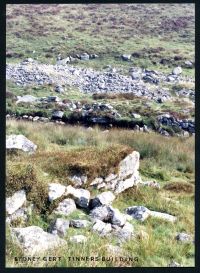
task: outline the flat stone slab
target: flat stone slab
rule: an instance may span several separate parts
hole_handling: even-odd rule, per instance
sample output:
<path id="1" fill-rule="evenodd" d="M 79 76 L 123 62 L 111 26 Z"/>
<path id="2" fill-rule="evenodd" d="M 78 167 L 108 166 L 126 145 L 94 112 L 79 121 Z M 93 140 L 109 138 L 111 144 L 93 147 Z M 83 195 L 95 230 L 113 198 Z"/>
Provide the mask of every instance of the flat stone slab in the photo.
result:
<path id="1" fill-rule="evenodd" d="M 6 149 L 10 150 L 13 149 L 21 150 L 25 152 L 32 153 L 34 153 L 37 148 L 37 145 L 36 145 L 31 141 L 24 136 L 22 135 L 8 135 L 10 136 L 6 136 Z"/>

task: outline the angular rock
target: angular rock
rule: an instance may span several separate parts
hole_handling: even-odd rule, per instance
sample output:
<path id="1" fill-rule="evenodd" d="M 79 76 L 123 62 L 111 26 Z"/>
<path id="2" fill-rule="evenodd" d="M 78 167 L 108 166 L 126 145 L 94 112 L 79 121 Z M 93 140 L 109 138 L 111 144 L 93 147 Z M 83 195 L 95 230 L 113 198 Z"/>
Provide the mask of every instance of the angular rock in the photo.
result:
<path id="1" fill-rule="evenodd" d="M 25 255 L 32 255 L 40 253 L 44 253 L 55 248 L 62 246 L 66 244 L 65 240 L 61 239 L 56 235 L 51 234 L 43 231 L 43 229 L 37 226 L 28 226 L 30 227 L 20 228 L 13 228 L 11 231 L 12 238 L 17 242 L 23 251 Z"/>
<path id="2" fill-rule="evenodd" d="M 19 190 L 21 191 L 17 191 L 13 196 L 6 198 L 6 211 L 8 215 L 10 215 L 17 211 L 17 210 L 23 206 L 26 201 L 26 194 L 24 190 Z"/>
<path id="3" fill-rule="evenodd" d="M 23 150 L 24 152 L 33 153 L 34 153 L 37 148 L 37 145 L 36 145 L 31 141 L 24 136 L 22 135 L 10 135 L 6 137 L 6 149 L 10 150 L 11 149 Z"/>
<path id="4" fill-rule="evenodd" d="M 82 235 L 77 235 L 70 237 L 70 240 L 69 238 L 70 242 L 75 243 L 85 243 L 87 241 L 87 237 L 86 237 Z"/>
<path id="5" fill-rule="evenodd" d="M 117 178 L 117 175 L 112 173 L 110 174 L 105 178 L 105 182 L 109 182 Z"/>
<path id="6" fill-rule="evenodd" d="M 79 206 L 83 208 L 87 208 L 89 204 L 90 196 L 90 192 L 88 190 L 82 189 L 76 189 L 71 186 L 67 186 L 67 194 L 70 194 L 75 201 L 75 203 Z"/>
<path id="7" fill-rule="evenodd" d="M 78 187 L 83 185 L 87 183 L 87 176 L 81 175 L 72 175 L 74 176 L 69 176 L 69 179 L 73 181 L 75 187 Z"/>
<path id="8" fill-rule="evenodd" d="M 104 205 L 102 206 L 96 207 L 90 211 L 90 217 L 94 219 L 99 219 L 99 220 L 107 222 L 110 221 L 111 217 L 111 212 L 108 206 Z"/>
<path id="9" fill-rule="evenodd" d="M 60 197 L 65 193 L 66 187 L 60 184 L 56 183 L 51 183 L 47 186 L 49 186 L 49 190 L 48 197 L 50 202 L 51 202 L 56 199 Z"/>
<path id="10" fill-rule="evenodd" d="M 192 236 L 186 233 L 182 232 L 183 233 L 178 233 L 176 237 L 176 240 L 184 243 L 192 242 Z"/>
<path id="11" fill-rule="evenodd" d="M 61 218 L 57 218 L 51 225 L 50 227 L 50 231 L 52 234 L 62 236 L 62 237 L 66 235 L 67 233 L 68 228 L 69 230 L 69 221 Z"/>
<path id="12" fill-rule="evenodd" d="M 95 186 L 102 183 L 103 182 L 103 178 L 99 177 L 95 178 L 91 183 L 90 186 Z"/>
<path id="13" fill-rule="evenodd" d="M 122 213 L 117 209 L 115 209 L 110 206 L 109 209 L 110 209 L 111 219 L 111 224 L 116 225 L 121 227 L 125 225 L 126 221 L 126 219 Z"/>
<path id="14" fill-rule="evenodd" d="M 114 234 L 115 235 L 119 238 L 120 241 L 125 241 L 131 239 L 134 235 L 134 230 L 133 225 L 127 222 L 126 222 L 124 226 L 121 228 L 115 231 Z"/>
<path id="15" fill-rule="evenodd" d="M 119 167 L 119 171 L 118 175 L 120 179 L 123 179 L 130 175 L 135 174 L 133 173 L 139 169 L 139 160 L 140 156 L 139 152 L 135 151 L 132 152 L 132 153 L 127 156 L 120 162 Z"/>
<path id="16" fill-rule="evenodd" d="M 129 54 L 124 54 L 121 56 L 123 61 L 129 61 L 131 59 L 131 55 Z"/>
<path id="17" fill-rule="evenodd" d="M 6 218 L 6 222 L 12 224 L 13 221 L 19 220 L 23 222 L 27 221 L 28 219 L 28 213 L 26 208 L 19 208 L 19 209 L 14 212 L 14 213 L 10 215 Z"/>
<path id="18" fill-rule="evenodd" d="M 112 231 L 112 228 L 110 223 L 105 223 L 102 221 L 97 219 L 95 223 L 92 228 L 92 230 L 98 232 L 101 236 L 105 236 L 106 235 Z"/>
<path id="19" fill-rule="evenodd" d="M 97 206 L 106 205 L 108 205 L 112 204 L 112 203 L 115 198 L 114 194 L 110 191 L 105 191 L 107 192 L 104 192 L 98 195 L 93 199 L 91 201 L 91 207 L 93 208 Z"/>
<path id="20" fill-rule="evenodd" d="M 53 212 L 56 214 L 64 215 L 66 216 L 70 214 L 74 211 L 76 210 L 76 205 L 73 199 L 65 198 L 67 199 L 65 199 L 61 202 L 60 202 L 58 206 Z"/>
<path id="21" fill-rule="evenodd" d="M 129 188 L 133 187 L 133 186 L 138 184 L 141 180 L 140 175 L 139 177 L 139 172 L 136 170 L 134 174 L 129 178 L 124 180 L 119 180 L 116 185 L 115 188 L 114 193 L 117 194 L 118 194 Z"/>
<path id="22" fill-rule="evenodd" d="M 55 119 L 62 119 L 62 118 L 64 114 L 64 112 L 62 111 L 54 111 L 52 115 L 52 118 Z"/>
<path id="23" fill-rule="evenodd" d="M 150 215 L 150 210 L 143 206 L 132 206 L 134 207 L 129 207 L 125 210 L 127 214 L 132 216 L 134 219 L 142 221 L 146 220 Z"/>
<path id="24" fill-rule="evenodd" d="M 77 219 L 78 220 L 71 220 L 70 222 L 70 226 L 77 228 L 85 228 L 91 225 L 91 222 L 90 221 Z"/>

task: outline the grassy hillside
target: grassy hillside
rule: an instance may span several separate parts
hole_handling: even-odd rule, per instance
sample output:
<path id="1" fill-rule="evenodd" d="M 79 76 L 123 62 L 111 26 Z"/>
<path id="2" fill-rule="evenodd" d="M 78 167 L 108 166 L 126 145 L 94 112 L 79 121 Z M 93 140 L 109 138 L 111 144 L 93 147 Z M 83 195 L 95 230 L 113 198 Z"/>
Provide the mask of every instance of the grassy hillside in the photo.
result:
<path id="1" fill-rule="evenodd" d="M 189 59 L 194 60 L 194 4 L 161 4 L 139 4 L 114 4 L 110 5 L 102 4 L 77 5 L 70 4 L 64 5 L 60 4 L 50 5 L 23 5 L 7 5 L 7 51 L 10 52 L 10 61 L 17 61 L 22 58 L 31 57 L 36 58 L 40 61 L 50 63 L 54 63 L 59 53 L 64 57 L 85 52 L 92 54 L 98 54 L 101 58 L 92 60 L 88 63 L 83 61 L 77 65 L 89 66 L 97 68 L 101 68 L 107 65 L 119 66 L 125 70 L 134 65 L 151 69 L 161 69 L 169 72 L 171 67 Z M 135 52 L 135 56 L 131 62 L 122 62 L 118 56 L 122 54 L 131 54 Z M 184 74 L 193 74 L 194 71 L 190 69 L 185 69 Z M 167 59 L 166 65 L 160 64 L 161 59 Z"/>
<path id="2" fill-rule="evenodd" d="M 89 241 L 80 249 L 69 243 L 68 251 L 60 249 L 50 255 L 62 256 L 62 262 L 53 262 L 54 266 L 130 266 L 166 266 L 173 259 L 185 266 L 194 266 L 194 249 L 192 245 L 178 243 L 174 238 L 177 232 L 184 232 L 194 234 L 194 138 L 167 138 L 154 134 L 137 133 L 132 131 L 115 129 L 105 132 L 97 128 L 92 131 L 77 127 L 63 126 L 47 124 L 36 124 L 24 122 L 7 121 L 7 134 L 15 133 L 24 135 L 34 142 L 38 147 L 37 154 L 29 155 L 21 153 L 7 154 L 7 194 L 9 195 L 24 186 L 29 189 L 28 200 L 36 204 L 36 211 L 24 226 L 37 225 L 46 230 L 52 218 L 49 212 L 54 208 L 47 205 L 47 183 L 56 182 L 66 185 L 70 183 L 67 176 L 74 168 L 87 174 L 90 182 L 96 176 L 109 174 L 120 160 L 133 149 L 139 151 L 141 156 L 140 170 L 143 180 L 157 180 L 161 186 L 161 190 L 143 187 L 129 189 L 122 193 L 114 200 L 113 205 L 123 211 L 126 207 L 134 205 L 142 205 L 154 210 L 168 213 L 178 217 L 178 223 L 169 223 L 163 220 L 149 219 L 142 223 L 132 220 L 136 232 L 145 231 L 149 234 L 147 239 L 140 237 L 133 239 L 122 245 L 127 257 L 138 256 L 138 262 L 123 261 L 118 263 L 112 262 L 69 262 L 67 256 L 98 256 L 110 255 L 106 249 L 106 243 L 117 244 L 112 237 L 107 239 L 98 237 L 95 233 L 91 233 L 88 229 L 83 230 L 71 229 L 66 237 L 66 241 L 73 234 L 91 235 Z M 13 258 L 20 251 L 12 244 L 8 231 L 7 238 L 7 266 L 35 266 L 30 263 L 14 263 Z M 84 212 L 70 214 L 66 219 L 80 218 L 88 219 Z M 100 191 L 90 189 L 93 197 Z M 52 262 L 48 264 L 40 266 L 51 266 Z M 56 206 L 57 202 L 52 205 Z"/>

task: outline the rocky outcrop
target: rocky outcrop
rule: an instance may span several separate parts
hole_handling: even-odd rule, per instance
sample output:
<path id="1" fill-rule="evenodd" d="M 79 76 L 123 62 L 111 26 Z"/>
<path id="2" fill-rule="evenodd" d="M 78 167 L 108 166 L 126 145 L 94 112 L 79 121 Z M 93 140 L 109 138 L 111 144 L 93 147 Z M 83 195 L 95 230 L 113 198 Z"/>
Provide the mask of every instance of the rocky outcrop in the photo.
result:
<path id="1" fill-rule="evenodd" d="M 10 135 L 6 137 L 6 149 L 9 150 L 21 150 L 25 152 L 32 153 L 34 153 L 37 148 L 37 145 L 36 145 L 31 141 L 24 136 L 22 135 Z"/>

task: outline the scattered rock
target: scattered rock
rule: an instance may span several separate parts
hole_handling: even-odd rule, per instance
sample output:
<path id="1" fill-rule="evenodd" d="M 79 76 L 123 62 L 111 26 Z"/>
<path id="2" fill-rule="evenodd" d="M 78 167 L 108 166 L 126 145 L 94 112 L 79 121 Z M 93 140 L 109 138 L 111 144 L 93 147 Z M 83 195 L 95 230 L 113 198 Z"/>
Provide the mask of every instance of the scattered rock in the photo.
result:
<path id="1" fill-rule="evenodd" d="M 138 172 L 139 166 L 139 160 L 140 156 L 139 152 L 135 151 L 134 151 L 130 154 L 120 162 L 119 167 L 119 171 L 118 175 L 119 179 L 123 179 L 130 175 L 133 175 L 137 170 Z"/>
<path id="2" fill-rule="evenodd" d="M 26 95 L 22 96 L 17 96 L 18 101 L 17 99 L 16 104 L 23 102 L 24 103 L 33 103 L 37 101 L 37 98 L 33 96 L 29 95 Z"/>
<path id="3" fill-rule="evenodd" d="M 192 241 L 192 236 L 186 233 L 182 232 L 183 233 L 178 233 L 176 237 L 176 240 L 184 243 L 192 242 L 193 240 Z"/>
<path id="4" fill-rule="evenodd" d="M 62 118 L 64 114 L 64 112 L 62 111 L 54 111 L 52 115 L 52 119 L 62 119 Z"/>
<path id="5" fill-rule="evenodd" d="M 50 202 L 51 202 L 56 199 L 60 197 L 65 193 L 66 187 L 60 184 L 56 183 L 51 183 L 47 186 L 49 186 L 49 190 L 48 197 Z"/>
<path id="6" fill-rule="evenodd" d="M 96 207 L 90 211 L 90 217 L 94 219 L 99 219 L 99 220 L 107 222 L 110 221 L 111 215 L 109 207 L 105 205 L 97 207 Z"/>
<path id="7" fill-rule="evenodd" d="M 96 219 L 95 223 L 92 228 L 92 230 L 98 232 L 101 236 L 105 236 L 106 235 L 112 231 L 112 228 L 110 223 L 104 223 L 103 221 Z"/>
<path id="8" fill-rule="evenodd" d="M 150 211 L 150 216 L 162 219 L 167 221 L 174 222 L 178 219 L 176 217 L 166 213 L 163 213 L 154 211 Z"/>
<path id="9" fill-rule="evenodd" d="M 141 115 L 140 114 L 132 113 L 133 118 L 138 119 L 142 118 L 141 117 Z"/>
<path id="10" fill-rule="evenodd" d="M 66 244 L 65 240 L 61 239 L 56 235 L 51 234 L 43 231 L 43 229 L 37 226 L 28 226 L 30 227 L 20 228 L 15 228 L 11 229 L 11 233 L 13 240 L 17 240 L 16 241 L 26 255 L 32 255 L 40 253 L 46 252 L 55 248 L 62 246 Z"/>
<path id="11" fill-rule="evenodd" d="M 116 225 L 121 227 L 125 225 L 126 221 L 126 219 L 122 213 L 117 209 L 115 209 L 110 206 L 109 208 L 111 216 L 111 224 Z"/>
<path id="12" fill-rule="evenodd" d="M 68 228 L 69 230 L 69 221 L 61 218 L 57 218 L 51 225 L 50 228 L 50 232 L 55 235 L 60 235 L 58 236 L 64 237 L 67 233 Z"/>
<path id="13" fill-rule="evenodd" d="M 24 136 L 22 135 L 8 135 L 10 136 L 6 136 L 6 149 L 10 150 L 12 149 L 23 150 L 24 152 L 33 153 L 34 153 L 37 148 L 37 145 L 36 145 L 31 141 Z"/>
<path id="14" fill-rule="evenodd" d="M 56 214 L 64 215 L 66 216 L 70 214 L 74 211 L 76 210 L 76 206 L 74 200 L 72 199 L 67 198 L 65 199 L 61 202 L 60 202 L 58 206 L 53 212 Z"/>
<path id="15" fill-rule="evenodd" d="M 81 175 L 75 174 L 77 175 L 69 176 L 69 179 L 74 183 L 72 184 L 76 187 L 79 187 L 87 183 L 87 176 L 82 175 L 80 174 Z"/>
<path id="16" fill-rule="evenodd" d="M 150 210 L 143 206 L 132 206 L 134 207 L 129 207 L 125 210 L 127 214 L 131 215 L 134 219 L 142 221 L 146 220 L 150 215 Z"/>
<path id="17" fill-rule="evenodd" d="M 129 54 L 123 54 L 121 57 L 123 61 L 130 61 L 131 59 L 131 55 Z"/>
<path id="18" fill-rule="evenodd" d="M 172 70 L 172 74 L 176 75 L 180 75 L 182 72 L 182 68 L 179 66 L 177 67 Z"/>
<path id="19" fill-rule="evenodd" d="M 133 225 L 127 222 L 126 222 L 124 226 L 123 227 L 119 229 L 114 232 L 114 235 L 118 237 L 119 240 L 123 242 L 123 241 L 130 240 L 133 236 L 134 238 L 134 232 Z"/>
<path id="20" fill-rule="evenodd" d="M 77 228 L 85 228 L 91 225 L 91 222 L 90 221 L 77 219 L 78 220 L 71 220 L 70 222 L 70 226 Z"/>
<path id="21" fill-rule="evenodd" d="M 19 208 L 23 206 L 26 201 L 26 194 L 24 190 L 19 190 L 21 191 L 17 191 L 13 196 L 6 198 L 6 211 L 8 215 L 10 215 L 17 211 Z"/>
<path id="22" fill-rule="evenodd" d="M 90 192 L 87 190 L 83 189 L 79 188 L 81 189 L 76 189 L 71 186 L 67 186 L 67 192 L 66 190 L 67 194 L 68 194 L 74 199 L 76 204 L 81 207 L 83 208 L 87 208 L 89 204 L 90 196 Z"/>
<path id="23" fill-rule="evenodd" d="M 92 208 L 103 205 L 108 205 L 112 204 L 112 203 L 115 198 L 114 194 L 110 191 L 105 191 L 107 192 L 104 192 L 98 195 L 93 199 L 91 199 L 91 208 Z"/>

